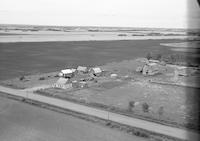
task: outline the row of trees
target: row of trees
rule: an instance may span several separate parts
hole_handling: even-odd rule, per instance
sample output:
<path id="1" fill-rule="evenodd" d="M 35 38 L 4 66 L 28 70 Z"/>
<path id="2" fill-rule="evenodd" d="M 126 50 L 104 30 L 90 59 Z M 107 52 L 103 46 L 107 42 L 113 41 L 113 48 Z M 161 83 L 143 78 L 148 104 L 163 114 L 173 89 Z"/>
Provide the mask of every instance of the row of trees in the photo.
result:
<path id="1" fill-rule="evenodd" d="M 144 113 L 148 113 L 150 111 L 150 107 L 145 101 L 142 105 L 142 110 Z M 136 106 L 136 102 L 134 101 L 130 101 L 129 104 L 128 109 L 130 112 L 134 112 L 134 107 Z M 158 108 L 157 114 L 158 112 L 159 117 L 161 117 L 164 113 L 164 108 L 165 107 L 161 106 Z"/>
<path id="2" fill-rule="evenodd" d="M 185 66 L 197 67 L 198 66 L 194 61 L 190 60 L 186 54 L 179 54 L 175 53 L 171 54 L 164 54 L 152 52 L 151 52 L 147 54 L 146 57 L 149 60 L 150 59 L 162 61 L 167 63 L 170 64 Z"/>

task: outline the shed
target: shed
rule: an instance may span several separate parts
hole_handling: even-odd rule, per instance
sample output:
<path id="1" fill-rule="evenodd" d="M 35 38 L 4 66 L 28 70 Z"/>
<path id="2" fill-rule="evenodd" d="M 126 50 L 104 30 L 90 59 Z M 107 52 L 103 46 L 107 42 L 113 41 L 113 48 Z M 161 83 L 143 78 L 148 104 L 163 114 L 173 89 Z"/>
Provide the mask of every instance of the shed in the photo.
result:
<path id="1" fill-rule="evenodd" d="M 159 63 L 160 61 L 159 60 L 149 59 L 149 62 L 152 63 Z"/>
<path id="2" fill-rule="evenodd" d="M 144 64 L 149 64 L 149 60 L 146 58 L 137 58 L 136 61 L 141 63 Z"/>
<path id="3" fill-rule="evenodd" d="M 119 76 L 116 74 L 111 74 L 110 77 L 113 78 L 117 78 Z"/>
<path id="4" fill-rule="evenodd" d="M 178 68 L 177 71 L 178 75 L 181 76 L 189 76 L 190 72 L 190 70 L 186 68 Z"/>
<path id="5" fill-rule="evenodd" d="M 78 65 L 77 70 L 78 72 L 87 73 L 88 72 L 88 68 L 87 67 L 79 66 Z"/>
<path id="6" fill-rule="evenodd" d="M 101 76 L 102 72 L 101 68 L 97 67 L 96 68 L 92 68 L 90 69 L 90 73 L 91 73 L 96 76 Z"/>
<path id="7" fill-rule="evenodd" d="M 74 69 L 64 69 L 66 70 L 61 70 L 61 72 L 63 75 L 63 77 L 68 78 L 69 78 L 73 77 L 74 73 L 73 75 L 74 71 L 75 73 Z"/>

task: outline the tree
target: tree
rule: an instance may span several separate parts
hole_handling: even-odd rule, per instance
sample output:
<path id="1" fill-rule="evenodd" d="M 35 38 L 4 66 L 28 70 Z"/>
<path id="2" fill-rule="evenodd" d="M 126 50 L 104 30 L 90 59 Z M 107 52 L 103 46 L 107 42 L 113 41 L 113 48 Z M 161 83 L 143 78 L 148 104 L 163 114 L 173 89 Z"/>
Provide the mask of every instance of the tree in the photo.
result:
<path id="1" fill-rule="evenodd" d="M 156 59 L 157 60 L 159 60 L 160 61 L 162 57 L 162 55 L 161 54 L 157 54 Z"/>
<path id="2" fill-rule="evenodd" d="M 152 57 L 151 53 L 148 53 L 146 56 L 146 57 L 149 61 Z"/>
<path id="3" fill-rule="evenodd" d="M 39 80 L 45 80 L 45 77 L 40 77 Z"/>
<path id="4" fill-rule="evenodd" d="M 135 106 L 135 101 L 130 101 L 129 104 L 128 110 L 131 111 L 132 111 Z"/>
<path id="5" fill-rule="evenodd" d="M 25 76 L 22 76 L 19 78 L 21 81 L 25 79 Z"/>
<path id="6" fill-rule="evenodd" d="M 142 104 L 143 113 L 144 112 L 146 113 L 149 112 L 149 106 L 146 102 Z"/>
<path id="7" fill-rule="evenodd" d="M 162 106 L 160 106 L 158 110 L 159 118 L 164 114 L 164 107 Z"/>

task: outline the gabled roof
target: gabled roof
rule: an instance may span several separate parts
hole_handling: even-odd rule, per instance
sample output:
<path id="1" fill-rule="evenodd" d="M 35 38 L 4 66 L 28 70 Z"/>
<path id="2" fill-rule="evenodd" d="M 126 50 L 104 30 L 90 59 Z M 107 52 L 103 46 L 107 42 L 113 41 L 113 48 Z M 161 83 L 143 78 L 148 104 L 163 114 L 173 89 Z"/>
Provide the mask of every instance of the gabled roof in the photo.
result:
<path id="1" fill-rule="evenodd" d="M 92 68 L 92 69 L 94 72 L 95 73 L 101 73 L 102 72 L 101 68 L 97 67 L 96 68 Z"/>
<path id="2" fill-rule="evenodd" d="M 66 70 L 62 70 L 60 71 L 64 74 L 69 74 L 73 73 L 73 70 L 71 69 L 64 69 Z"/>
<path id="3" fill-rule="evenodd" d="M 62 78 L 62 77 L 58 79 L 56 83 L 57 84 L 64 84 L 68 83 L 68 79 L 64 78 Z"/>
<path id="4" fill-rule="evenodd" d="M 87 71 L 87 67 L 82 66 L 78 66 L 77 69 L 79 71 Z"/>

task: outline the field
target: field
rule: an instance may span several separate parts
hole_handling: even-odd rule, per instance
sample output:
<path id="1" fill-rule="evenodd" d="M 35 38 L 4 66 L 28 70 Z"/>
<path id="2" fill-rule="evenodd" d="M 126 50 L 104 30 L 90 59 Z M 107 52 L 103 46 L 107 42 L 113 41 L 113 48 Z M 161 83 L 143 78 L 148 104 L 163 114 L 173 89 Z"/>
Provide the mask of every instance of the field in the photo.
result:
<path id="1" fill-rule="evenodd" d="M 46 72 L 56 72 L 65 68 L 77 67 L 78 65 L 91 66 L 100 66 L 104 65 L 105 69 L 118 73 L 123 77 L 128 74 L 133 77 L 133 80 L 138 79 L 144 80 L 132 70 L 136 69 L 135 65 L 129 65 L 132 63 L 122 60 L 132 60 L 136 58 L 146 56 L 148 52 L 166 53 L 174 53 L 170 47 L 159 45 L 162 43 L 171 43 L 184 42 L 181 40 L 135 40 L 131 41 L 83 41 L 75 42 L 77 41 L 69 42 L 31 42 L 27 43 L 23 42 L 15 43 L 0 43 L 0 74 L 1 72 L 0 80 L 11 79 L 4 82 L 15 88 L 29 88 L 40 85 L 53 84 L 58 78 L 54 75 L 58 73 L 46 73 Z M 197 128 L 194 124 L 198 119 L 192 117 L 197 115 L 197 112 L 191 112 L 198 104 L 194 102 L 198 89 L 173 86 L 158 85 L 139 81 L 133 82 L 130 80 L 120 82 L 120 80 L 109 80 L 106 82 L 98 83 L 97 86 L 86 89 L 69 92 L 57 89 L 47 89 L 43 93 L 67 99 L 85 103 L 94 106 L 114 109 L 115 111 L 120 112 L 134 116 L 141 116 L 145 118 L 152 119 L 160 122 L 164 122 L 177 125 L 182 127 Z M 142 111 L 142 104 L 146 102 L 150 107 L 151 111 L 147 113 Z M 139 104 L 137 106 L 130 110 L 129 103 L 131 100 Z M 164 107 L 162 113 L 159 113 L 159 108 Z M 18 80 L 25 75 L 24 81 Z M 41 77 L 45 77 L 45 81 L 39 79 Z M 15 79 L 10 78 L 19 77 Z M 40 74 L 41 73 L 45 73 L 47 74 Z"/>
<path id="2" fill-rule="evenodd" d="M 118 78 L 110 78 L 110 75 L 100 78 L 96 78 L 97 82 L 96 84 L 88 87 L 89 88 L 62 90 L 64 89 L 50 88 L 46 89 L 37 91 L 37 93 L 48 96 L 51 96 L 72 101 L 112 111 L 117 112 L 131 116 L 135 117 L 144 118 L 148 120 L 153 120 L 154 122 L 158 122 L 180 127 L 185 128 L 199 129 L 198 124 L 197 126 L 199 112 L 198 111 L 198 104 L 199 100 L 198 95 L 199 89 L 190 87 L 178 86 L 178 85 L 183 83 L 188 78 L 180 77 L 177 84 L 175 85 L 173 78 L 173 72 L 172 68 L 168 68 L 167 73 L 154 76 L 144 76 L 134 71 L 137 67 L 137 63 L 134 61 L 123 61 L 118 63 L 112 63 L 105 65 L 101 67 L 107 71 L 118 74 Z M 148 105 L 147 109 L 144 108 L 144 102 Z M 134 102 L 134 106 L 130 106 L 130 102 Z M 159 84 L 161 82 L 165 82 L 169 84 Z M 191 81 L 195 82 L 195 79 L 191 80 Z M 152 83 L 157 82 L 159 83 Z"/>
<path id="3" fill-rule="evenodd" d="M 88 41 L 72 42 L 46 42 L 10 43 L 0 43 L 0 80 L 3 80 L 30 74 L 45 72 L 51 72 L 59 70 L 68 67 L 75 67 L 79 65 L 94 66 L 102 65 L 107 63 L 114 62 L 119 62 L 123 60 L 127 60 L 134 59 L 138 57 L 146 56 L 147 52 L 155 51 L 165 53 L 172 52 L 169 47 L 161 46 L 160 43 L 182 42 L 179 40 L 135 40 L 131 41 L 94 41 L 86 42 Z"/>
<path id="4" fill-rule="evenodd" d="M 77 41 L 66 41 L 68 30 L 63 39 L 61 35 L 54 35 L 54 30 L 51 35 L 22 35 L 8 33 L 4 34 L 0 34 L 3 40 L 8 37 L 18 38 L 23 37 L 30 38 L 34 42 L 23 42 L 24 38 L 21 42 L 0 43 L 0 83 L 11 87 L 30 90 L 33 87 L 52 85 L 58 80 L 57 74 L 61 69 L 70 68 L 75 68 L 80 65 L 85 66 L 100 66 L 105 70 L 120 75 L 116 78 L 110 78 L 110 74 L 101 78 L 96 78 L 97 84 L 82 89 L 66 90 L 51 88 L 37 91 L 37 94 L 45 95 L 68 100 L 82 104 L 115 112 L 164 124 L 168 124 L 182 128 L 190 128 L 199 130 L 198 119 L 199 114 L 198 109 L 198 105 L 199 99 L 198 95 L 199 89 L 172 85 L 158 84 L 150 82 L 149 80 L 170 80 L 173 75 L 171 71 L 166 75 L 160 75 L 153 77 L 145 77 L 135 72 L 137 66 L 133 60 L 137 58 L 144 57 L 150 52 L 155 52 L 159 54 L 169 54 L 174 53 L 186 55 L 190 58 L 198 58 L 199 53 L 187 49 L 184 47 L 177 47 L 177 44 L 181 45 L 187 40 L 171 39 L 156 39 L 138 40 L 134 37 L 132 31 L 125 36 L 118 37 L 118 32 L 114 33 L 118 41 Z M 34 140 L 46 140 L 50 139 L 57 140 L 91 140 L 133 140 L 135 137 L 95 124 L 67 115 L 56 113 L 28 105 L 3 98 L 0 98 L 0 114 L 2 118 L 0 120 L 0 137 L 6 140 L 19 140 L 21 141 L 30 139 L 29 136 Z M 102 33 L 97 32 L 87 32 L 88 34 L 83 40 L 93 39 L 97 37 L 104 39 L 109 39 L 107 36 L 111 37 L 112 32 L 106 34 L 106 36 L 101 36 Z M 190 77 L 181 77 L 180 81 L 194 82 L 194 78 Z M 51 42 L 45 41 L 42 39 L 53 39 Z M 134 40 L 129 40 L 128 37 L 135 38 Z M 74 38 L 80 35 L 79 34 L 72 36 Z M 6 134 L 7 131 L 14 136 Z M 35 38 L 41 38 L 41 42 Z M 33 34 L 38 34 L 35 30 Z M 28 34 L 29 31 L 23 33 Z M 85 35 L 81 35 L 80 39 Z M 140 138 L 135 139 L 140 141 Z"/>
<path id="5" fill-rule="evenodd" d="M 194 75 L 189 77 L 179 76 L 177 80 L 174 82 L 173 66 L 166 66 L 167 69 L 164 74 L 160 74 L 155 76 L 143 76 L 139 73 L 135 71 L 137 67 L 140 63 L 135 60 L 126 60 L 116 63 L 109 63 L 100 67 L 107 72 L 103 76 L 95 78 L 96 82 L 88 82 L 88 87 L 84 88 L 76 88 L 64 90 L 50 87 L 59 79 L 57 75 L 59 72 L 48 73 L 33 75 L 24 76 L 23 81 L 18 78 L 7 80 L 2 82 L 4 85 L 16 88 L 24 89 L 28 91 L 31 90 L 37 89 L 37 87 L 45 88 L 47 86 L 51 88 L 37 91 L 37 93 L 48 96 L 52 96 L 58 98 L 72 101 L 91 106 L 125 114 L 131 116 L 145 119 L 180 127 L 196 129 L 199 129 L 197 122 L 199 113 L 198 110 L 198 105 L 199 97 L 198 99 L 199 88 L 192 87 L 196 82 L 196 76 Z M 147 103 L 149 107 L 146 112 L 143 107 L 144 103 Z M 115 73 L 119 76 L 116 78 L 111 78 L 110 74 Z M 135 106 L 131 107 L 130 104 L 133 101 Z M 82 76 L 77 76 L 72 80 L 75 80 Z M 185 88 L 185 85 L 190 86 Z"/>
<path id="6" fill-rule="evenodd" d="M 120 140 L 128 141 L 137 140 L 143 141 L 147 139 L 134 136 L 115 130 L 104 127 L 98 124 L 94 124 L 88 121 L 72 117 L 73 116 L 63 114 L 32 106 L 27 104 L 1 97 L 0 98 L 0 117 L 1 115 L 0 122 L 1 126 L 0 127 L 0 137 L 2 141 L 27 141 L 44 140 L 42 141 L 52 140 L 67 141 L 65 140 L 75 141 L 79 140 L 84 141 L 92 140 L 99 141 L 122 141 Z"/>

